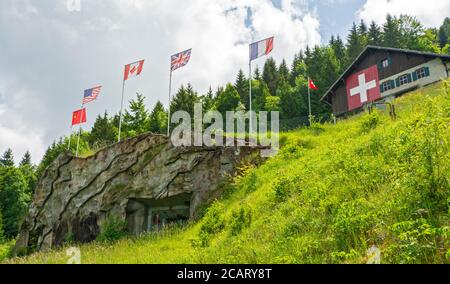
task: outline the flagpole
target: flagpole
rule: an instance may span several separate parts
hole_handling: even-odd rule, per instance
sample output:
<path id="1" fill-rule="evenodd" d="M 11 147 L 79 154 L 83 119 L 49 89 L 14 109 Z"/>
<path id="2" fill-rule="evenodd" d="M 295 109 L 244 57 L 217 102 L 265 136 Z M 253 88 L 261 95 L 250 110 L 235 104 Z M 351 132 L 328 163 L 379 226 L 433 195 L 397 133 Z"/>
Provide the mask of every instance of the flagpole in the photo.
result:
<path id="1" fill-rule="evenodd" d="M 310 91 L 310 79 L 308 76 L 308 97 L 309 113 L 309 121 L 311 127 L 312 124 L 312 119 L 311 106 Z"/>
<path id="2" fill-rule="evenodd" d="M 78 157 L 79 147 L 80 138 L 81 134 L 81 126 L 80 124 L 79 130 L 77 142 L 76 153 L 76 157 Z"/>
<path id="3" fill-rule="evenodd" d="M 253 133 L 252 132 L 252 73 L 251 62 L 251 58 L 249 61 L 249 107 L 250 111 L 249 124 L 249 134 Z"/>
<path id="4" fill-rule="evenodd" d="M 70 130 L 69 136 L 68 151 L 70 151 L 71 142 L 71 138 L 72 134 L 73 125 L 71 125 Z"/>
<path id="5" fill-rule="evenodd" d="M 81 125 L 80 123 L 78 137 L 77 142 L 76 153 L 76 157 L 78 157 L 79 147 L 80 138 L 81 134 Z M 83 118 L 83 113 L 84 113 L 82 110 L 81 119 L 81 123 L 84 119 Z M 82 104 L 81 109 L 83 109 L 84 105 L 85 104 Z"/>
<path id="6" fill-rule="evenodd" d="M 121 128 L 122 124 L 123 108 L 124 95 L 125 85 L 125 78 L 123 81 L 122 95 L 121 102 L 120 116 L 119 121 L 118 142 L 122 141 L 121 140 Z"/>
<path id="7" fill-rule="evenodd" d="M 168 117 L 167 132 L 167 136 L 170 137 L 170 122 L 171 112 L 170 108 L 171 100 L 171 94 L 172 78 L 172 67 L 170 72 L 169 87 L 169 95 L 168 112 Z"/>

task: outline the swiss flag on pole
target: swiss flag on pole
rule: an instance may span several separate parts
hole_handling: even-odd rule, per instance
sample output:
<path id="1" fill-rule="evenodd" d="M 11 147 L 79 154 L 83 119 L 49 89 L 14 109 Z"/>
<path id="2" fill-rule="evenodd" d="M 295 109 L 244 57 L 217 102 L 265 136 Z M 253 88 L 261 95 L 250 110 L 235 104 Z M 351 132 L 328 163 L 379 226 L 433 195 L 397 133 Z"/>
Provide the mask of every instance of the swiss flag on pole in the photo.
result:
<path id="1" fill-rule="evenodd" d="M 311 79 L 309 79 L 309 88 L 317 91 L 318 90 L 319 90 Z"/>
<path id="2" fill-rule="evenodd" d="M 86 109 L 84 108 L 73 112 L 72 121 L 72 126 L 78 125 L 79 124 L 86 123 Z"/>
<path id="3" fill-rule="evenodd" d="M 124 81 L 128 80 L 128 78 L 138 76 L 142 71 L 144 63 L 144 60 L 142 60 L 126 65 L 125 68 L 124 77 Z"/>

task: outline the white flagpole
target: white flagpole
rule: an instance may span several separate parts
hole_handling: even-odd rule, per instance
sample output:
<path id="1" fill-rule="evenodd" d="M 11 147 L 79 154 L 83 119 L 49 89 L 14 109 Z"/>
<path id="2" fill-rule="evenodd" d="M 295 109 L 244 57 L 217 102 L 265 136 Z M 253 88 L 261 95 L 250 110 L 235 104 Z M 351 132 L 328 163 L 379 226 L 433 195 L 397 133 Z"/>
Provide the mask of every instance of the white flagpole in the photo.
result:
<path id="1" fill-rule="evenodd" d="M 249 132 L 251 135 L 252 131 L 252 73 L 251 62 L 251 58 L 249 61 L 249 107 L 250 111 L 249 124 Z"/>
<path id="2" fill-rule="evenodd" d="M 81 126 L 80 124 L 79 130 L 77 142 L 76 153 L 76 157 L 78 157 L 79 145 L 81 133 Z"/>
<path id="3" fill-rule="evenodd" d="M 72 134 L 73 125 L 71 125 L 70 130 L 69 136 L 68 149 L 66 150 L 70 151 L 71 142 L 71 138 Z"/>
<path id="4" fill-rule="evenodd" d="M 118 139 L 118 142 L 122 141 L 121 140 L 121 128 L 122 124 L 123 108 L 124 95 L 125 85 L 125 78 L 123 81 L 122 95 L 121 102 L 120 116 L 119 121 Z"/>
<path id="5" fill-rule="evenodd" d="M 171 95 L 172 77 L 172 68 L 170 68 L 171 72 L 170 70 L 169 88 L 169 95 L 168 112 L 168 117 L 167 132 L 167 136 L 170 137 L 170 124 L 171 112 L 170 108 L 171 100 Z"/>
<path id="6" fill-rule="evenodd" d="M 78 137 L 77 142 L 76 153 L 76 157 L 78 157 L 79 147 L 80 138 L 81 134 L 81 123 L 80 122 Z M 84 112 L 82 111 L 82 114 L 81 121 L 79 122 L 83 121 L 83 116 Z M 81 110 L 83 109 L 83 107 L 84 105 L 82 103 Z"/>
<path id="7" fill-rule="evenodd" d="M 312 124 L 312 114 L 311 107 L 310 92 L 310 79 L 308 76 L 308 97 L 309 113 L 309 121 L 311 127 Z"/>

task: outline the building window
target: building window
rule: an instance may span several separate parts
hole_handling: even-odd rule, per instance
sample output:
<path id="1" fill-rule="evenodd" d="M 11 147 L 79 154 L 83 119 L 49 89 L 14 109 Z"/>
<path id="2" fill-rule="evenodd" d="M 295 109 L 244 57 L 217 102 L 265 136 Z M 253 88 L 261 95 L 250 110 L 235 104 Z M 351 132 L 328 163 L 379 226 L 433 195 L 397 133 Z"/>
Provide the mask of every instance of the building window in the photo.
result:
<path id="1" fill-rule="evenodd" d="M 415 71 L 416 73 L 416 75 L 417 79 L 421 79 L 425 77 L 426 77 L 426 73 L 425 68 L 421 68 Z"/>
<path id="2" fill-rule="evenodd" d="M 400 83 L 399 85 L 401 86 L 406 84 L 409 83 L 408 77 L 406 74 L 399 77 L 399 83 Z"/>
<path id="3" fill-rule="evenodd" d="M 390 65 L 390 61 L 389 58 L 385 58 L 387 59 L 384 59 L 381 63 L 382 68 L 386 68 Z"/>
<path id="4" fill-rule="evenodd" d="M 381 92 L 385 92 L 389 90 L 393 89 L 393 87 L 391 81 L 386 81 L 382 83 L 381 88 Z"/>

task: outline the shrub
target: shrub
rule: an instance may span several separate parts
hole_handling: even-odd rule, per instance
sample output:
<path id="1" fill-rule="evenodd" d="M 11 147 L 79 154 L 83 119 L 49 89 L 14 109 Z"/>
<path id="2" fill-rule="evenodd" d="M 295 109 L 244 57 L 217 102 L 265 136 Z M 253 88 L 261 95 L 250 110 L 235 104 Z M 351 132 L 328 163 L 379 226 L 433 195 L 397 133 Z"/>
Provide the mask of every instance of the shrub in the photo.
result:
<path id="1" fill-rule="evenodd" d="M 125 236 L 126 234 L 126 221 L 114 216 L 110 215 L 105 219 L 100 233 L 97 237 L 97 241 L 104 242 L 113 242 Z"/>
<path id="2" fill-rule="evenodd" d="M 11 241 L 3 243 L 0 242 L 0 262 L 8 258 L 12 257 L 12 253 L 14 248 L 15 242 L 16 241 L 12 240 Z"/>
<path id="3" fill-rule="evenodd" d="M 0 214 L 0 245 L 4 240 L 4 234 L 3 225 L 3 221 L 1 211 Z"/>
<path id="4" fill-rule="evenodd" d="M 285 201 L 291 194 L 294 188 L 295 188 L 299 178 L 297 177 L 287 177 L 289 178 L 284 177 L 280 179 L 279 179 L 274 186 L 275 196 L 276 201 L 279 202 Z"/>
<path id="5" fill-rule="evenodd" d="M 199 236 L 199 244 L 201 247 L 205 247 L 209 245 L 210 239 L 216 234 L 222 231 L 225 227 L 225 221 L 223 217 L 223 205 L 218 202 L 214 202 L 208 209 L 200 229 Z"/>
<path id="6" fill-rule="evenodd" d="M 390 227 L 390 231 L 393 235 L 396 242 L 388 247 L 386 254 L 389 261 L 396 263 L 430 263 L 436 258 L 436 254 L 439 248 L 439 241 L 448 239 L 449 231 L 447 227 L 437 228 L 429 224 L 430 223 L 426 219 L 420 218 L 421 219 L 400 222 L 395 224 Z M 443 245 L 445 247 L 445 240 Z M 441 250 L 445 251 L 445 248 Z M 446 256 L 442 256 L 444 259 Z"/>
<path id="7" fill-rule="evenodd" d="M 377 223 L 378 218 L 374 209 L 374 205 L 368 202 L 367 200 L 361 198 L 359 199 L 342 203 L 333 220 L 333 228 L 339 249 L 343 250 L 347 250 L 364 246 L 364 242 L 368 239 L 370 229 Z"/>
<path id="8" fill-rule="evenodd" d="M 243 207 L 242 207 L 238 210 L 233 211 L 231 215 L 230 230 L 231 235 L 234 236 L 238 235 L 244 228 L 248 228 L 250 226 L 252 219 L 252 213 L 250 209 Z"/>
<path id="9" fill-rule="evenodd" d="M 374 129 L 379 125 L 380 121 L 379 113 L 375 110 L 374 109 L 371 113 L 367 114 L 362 118 L 361 127 L 361 132 L 363 133 L 367 133 Z"/>

